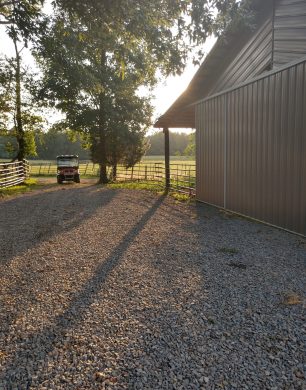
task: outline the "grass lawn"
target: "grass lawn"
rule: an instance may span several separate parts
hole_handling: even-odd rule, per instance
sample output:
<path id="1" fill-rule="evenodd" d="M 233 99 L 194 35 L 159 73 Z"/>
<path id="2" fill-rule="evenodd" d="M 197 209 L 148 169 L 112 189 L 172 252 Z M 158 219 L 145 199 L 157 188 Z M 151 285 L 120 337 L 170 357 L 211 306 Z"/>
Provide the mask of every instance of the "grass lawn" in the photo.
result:
<path id="1" fill-rule="evenodd" d="M 145 190 L 152 191 L 161 195 L 166 193 L 164 187 L 158 182 L 143 182 L 139 181 L 141 182 L 125 182 L 111 183 L 107 185 L 108 188 L 117 189 L 124 189 Z M 168 194 L 169 195 L 178 201 L 186 202 L 190 202 L 193 198 L 186 194 L 181 193 L 174 190 L 175 191 L 169 191 Z"/>
<path id="2" fill-rule="evenodd" d="M 0 189 L 0 198 L 25 193 L 39 188 L 43 185 L 36 183 L 38 182 L 34 179 L 32 178 L 27 180 L 22 184 L 21 184 L 7 188 Z"/>

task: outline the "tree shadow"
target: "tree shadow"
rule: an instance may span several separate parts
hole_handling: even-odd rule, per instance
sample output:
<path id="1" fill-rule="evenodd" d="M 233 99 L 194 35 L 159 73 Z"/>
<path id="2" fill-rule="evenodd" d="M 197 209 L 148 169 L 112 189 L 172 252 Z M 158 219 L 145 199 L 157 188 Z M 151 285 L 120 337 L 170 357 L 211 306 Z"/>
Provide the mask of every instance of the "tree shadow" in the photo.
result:
<path id="1" fill-rule="evenodd" d="M 98 208 L 106 206 L 112 200 L 117 191 L 104 190 L 94 186 L 80 187 L 66 186 L 58 188 L 51 188 L 51 191 L 41 191 L 33 193 L 29 193 L 13 199 L 5 200 L 0 203 L 0 265 L 6 265 L 14 257 L 43 242 L 51 239 L 62 232 L 66 232 L 76 227 L 94 214 Z"/>
<path id="2" fill-rule="evenodd" d="M 0 267 L 7 267 L 8 272 L 15 276 L 9 286 L 11 296 L 18 295 L 18 300 L 13 303 L 7 302 L 0 294 L 0 305 L 2 309 L 0 315 L 2 336 L 6 334 L 18 318 L 19 310 L 10 310 L 10 307 L 18 306 L 24 308 L 37 304 L 37 286 L 45 284 L 46 278 L 50 277 L 50 269 L 52 265 L 47 265 L 48 261 L 41 258 L 36 267 L 30 266 L 28 262 L 24 260 L 27 251 L 39 246 L 43 243 L 51 248 L 54 244 L 54 239 L 64 233 L 71 232 L 94 214 L 100 208 L 105 208 L 116 197 L 117 191 L 104 190 L 96 186 L 78 187 L 69 186 L 51 188 L 52 191 L 44 190 L 1 202 L 0 215 L 0 238 Z M 17 256 L 23 259 L 18 262 L 18 266 L 10 267 L 11 260 Z M 2 280 L 1 291 L 4 285 L 4 279 Z M 35 284 L 33 280 L 33 274 L 35 274 Z M 17 283 L 22 281 L 22 284 Z"/>
<path id="3" fill-rule="evenodd" d="M 180 241 L 184 236 L 174 228 L 172 234 L 176 239 L 175 243 L 166 240 L 160 243 L 164 250 L 152 258 L 150 264 L 154 269 L 150 273 L 157 295 L 155 299 L 139 308 L 137 314 L 138 321 L 142 324 L 138 333 L 120 356 L 120 361 L 126 362 L 121 371 L 129 372 L 127 388 L 148 388 L 152 389 L 181 388 L 221 388 L 226 381 L 230 389 L 232 383 L 242 382 L 244 373 L 241 369 L 245 361 L 250 365 L 254 362 L 260 373 L 260 362 L 257 363 L 256 356 L 261 356 L 269 370 L 273 372 L 273 362 L 269 357 L 279 350 L 279 339 L 271 333 L 271 329 L 277 329 L 282 338 L 286 337 L 287 329 L 292 329 L 292 335 L 296 336 L 296 323 L 302 330 L 303 318 L 302 305 L 288 309 L 279 306 L 279 294 L 283 286 L 302 289 L 303 281 L 300 273 L 304 253 L 298 248 L 292 249 L 298 238 L 272 228 L 241 219 L 225 216 L 215 208 L 201 204 L 192 206 L 198 218 L 175 219 L 177 224 L 185 231 L 185 242 Z M 264 375 L 257 382 L 258 376 L 256 369 L 248 379 L 247 385 L 262 382 L 265 388 L 272 388 L 270 379 Z M 288 346 L 287 360 L 298 348 L 298 342 Z M 239 261 L 247 268 L 234 268 L 229 266 L 232 259 Z M 220 247 L 237 247 L 237 253 L 218 251 Z M 274 378 L 280 389 L 286 386 L 282 379 Z M 280 369 L 287 371 L 288 379 L 292 375 L 285 362 Z M 279 314 L 282 311 L 286 313 L 280 321 Z M 275 277 L 283 282 L 273 283 Z M 290 268 L 295 269 L 294 273 L 290 272 Z M 284 324 L 279 328 L 279 321 Z M 163 288 L 163 294 L 158 293 Z"/>
<path id="4" fill-rule="evenodd" d="M 26 365 L 31 368 L 31 376 L 39 375 L 39 365 L 55 347 L 54 342 L 57 336 L 61 335 L 74 326 L 82 321 L 82 318 L 88 308 L 96 298 L 108 276 L 119 264 L 122 260 L 125 253 L 148 222 L 154 215 L 164 201 L 165 196 L 160 196 L 153 205 L 129 231 L 124 236 L 119 244 L 112 251 L 108 256 L 96 269 L 94 274 L 71 300 L 68 307 L 63 314 L 59 315 L 52 321 L 52 325 L 46 327 L 37 333 L 28 335 L 26 339 L 18 340 L 13 356 L 3 370 L 0 378 L 6 382 L 8 390 L 17 383 L 23 388 L 30 388 L 31 384 L 31 380 L 26 366 L 21 366 L 22 362 L 26 361 Z M 40 346 L 40 357 L 29 355 L 34 343 Z M 18 382 L 14 373 L 17 367 L 19 371 L 18 378 L 23 377 L 23 383 Z"/>
<path id="5" fill-rule="evenodd" d="M 163 196 L 153 204 L 146 197 L 134 204 L 133 208 L 141 203 L 145 210 L 139 220 L 107 257 L 103 264 L 98 266 L 94 275 L 73 298 L 67 310 L 55 318 L 55 323 L 17 342 L 15 353 L 5 368 L 8 387 L 17 383 L 12 371 L 22 371 L 23 382 L 19 382 L 21 388 L 31 387 L 30 375 L 22 364 L 34 367 L 32 375 L 39 377 L 44 369 L 38 360 L 47 361 L 49 353 L 55 349 L 55 340 L 61 343 L 66 331 L 82 331 L 82 321 L 86 317 L 88 308 L 96 301 L 102 288 L 111 272 L 116 268 L 117 274 L 126 252 L 133 256 L 134 246 L 140 253 L 128 263 L 133 263 L 127 272 L 143 267 L 141 272 L 126 281 L 134 284 L 126 287 L 123 280 L 121 287 L 125 287 L 122 305 L 130 305 L 124 315 L 135 319 L 135 328 L 123 336 L 128 342 L 119 352 L 119 371 L 128 372 L 124 388 L 142 388 L 157 389 L 177 387 L 186 388 L 214 388 L 223 383 L 225 373 L 231 380 L 240 379 L 241 358 L 256 361 L 256 354 L 247 352 L 245 347 L 252 346 L 258 337 L 256 325 L 258 318 L 265 318 L 263 328 L 268 330 L 269 324 L 273 324 L 273 315 L 275 308 L 273 279 L 267 279 L 273 266 L 278 278 L 287 265 L 280 267 L 276 264 L 290 258 L 288 269 L 293 265 L 297 271 L 300 263 L 298 258 L 292 260 L 291 246 L 296 239 L 283 232 L 277 232 L 267 226 L 265 236 L 257 229 L 262 225 L 225 217 L 217 210 L 204 205 L 192 206 L 189 212 L 169 201 L 163 206 Z M 244 313 L 256 299 L 256 289 L 262 289 L 261 283 L 265 277 L 266 281 L 265 299 L 260 306 L 261 313 L 255 313 L 255 320 Z M 246 269 L 228 267 L 228 263 L 232 257 L 247 264 Z M 235 247 L 239 251 L 235 254 L 218 251 L 222 247 Z M 42 358 L 31 355 L 33 345 L 37 345 Z M 292 310 L 287 324 L 299 318 Z M 257 348 L 263 359 L 267 358 L 267 351 Z M 116 353 L 119 343 L 111 342 L 111 346 Z M 93 337 L 99 327 L 99 323 L 91 329 Z M 288 271 L 287 278 L 292 278 L 291 285 L 297 280 Z M 249 326 L 252 332 L 246 334 L 241 331 Z M 86 333 L 87 348 L 92 342 Z M 199 382 L 204 378 L 209 378 L 209 384 Z M 150 220 L 159 209 L 158 219 Z M 125 300 L 124 295 L 130 293 L 133 298 Z M 93 380 L 92 389 L 101 384 Z M 258 247 L 265 249 L 259 254 L 255 252 Z M 230 363 L 238 359 L 234 370 Z M 109 310 L 120 310 L 120 304 Z M 266 388 L 271 388 L 270 383 L 263 382 Z M 274 239 L 278 246 L 268 244 Z M 110 320 L 106 313 L 102 321 Z M 126 320 L 119 315 L 117 322 Z M 116 304 L 120 297 L 114 296 Z M 132 322 L 126 321 L 128 328 Z M 118 323 L 109 326 L 119 327 Z M 240 342 L 239 337 L 247 338 Z M 293 254 L 299 255 L 300 250 Z"/>

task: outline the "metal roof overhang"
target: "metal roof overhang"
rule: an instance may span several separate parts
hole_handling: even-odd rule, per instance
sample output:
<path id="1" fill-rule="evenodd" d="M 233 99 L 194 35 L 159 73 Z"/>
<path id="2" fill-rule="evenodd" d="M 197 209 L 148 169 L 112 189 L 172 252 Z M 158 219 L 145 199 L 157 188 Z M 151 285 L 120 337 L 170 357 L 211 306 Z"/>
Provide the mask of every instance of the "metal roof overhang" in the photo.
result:
<path id="1" fill-rule="evenodd" d="M 226 52 L 223 40 L 219 39 L 193 78 L 188 87 L 185 91 L 161 117 L 157 121 L 154 125 L 155 128 L 162 128 L 166 127 L 171 128 L 195 128 L 195 108 L 193 104 L 197 101 L 200 100 L 208 95 L 210 90 L 213 86 L 213 82 L 216 78 L 216 73 L 220 74 L 222 65 L 224 66 Z"/>
<path id="2" fill-rule="evenodd" d="M 230 27 L 223 37 L 220 37 L 196 73 L 186 90 L 156 122 L 153 128 L 195 128 L 195 103 L 207 97 L 213 88 L 216 81 L 229 64 L 235 57 L 250 38 L 254 32 L 246 28 L 238 30 Z M 273 5 L 273 0 L 253 0 L 253 10 L 257 11 L 255 23 L 268 16 L 267 11 L 272 9 Z"/>
<path id="3" fill-rule="evenodd" d="M 173 109 L 171 112 L 170 108 L 165 115 L 161 116 L 158 120 L 154 125 L 155 128 L 195 128 L 195 106 L 189 106 L 187 107 L 183 106 L 181 110 Z"/>
<path id="4" fill-rule="evenodd" d="M 228 48 L 230 39 L 227 36 L 227 40 L 220 38 L 216 43 L 211 51 L 196 73 L 186 90 L 158 120 L 154 125 L 155 128 L 162 128 L 166 127 L 171 128 L 195 128 L 195 108 L 194 103 L 206 97 L 209 93 L 213 86 L 215 81 L 225 67 L 229 62 L 229 57 L 232 57 L 231 53 L 236 53 L 235 48 L 238 44 L 238 40 L 235 41 L 230 54 Z"/>

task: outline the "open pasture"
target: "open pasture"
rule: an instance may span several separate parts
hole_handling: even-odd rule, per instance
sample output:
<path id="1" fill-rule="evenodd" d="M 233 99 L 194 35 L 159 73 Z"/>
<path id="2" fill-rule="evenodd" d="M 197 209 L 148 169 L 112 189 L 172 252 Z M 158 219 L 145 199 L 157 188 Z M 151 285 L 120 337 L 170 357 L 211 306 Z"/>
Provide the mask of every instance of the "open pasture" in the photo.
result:
<path id="1" fill-rule="evenodd" d="M 147 169 L 152 171 L 154 165 L 164 167 L 164 156 L 145 156 L 141 162 L 134 167 L 134 169 L 131 168 L 127 169 L 120 165 L 118 165 L 118 176 L 124 172 L 132 173 L 132 171 L 143 170 Z M 31 172 L 32 175 L 56 175 L 56 160 L 30 160 Z M 171 156 L 170 161 L 172 168 L 176 170 L 179 165 L 182 170 L 187 169 L 195 166 L 195 160 L 184 156 Z M 94 164 L 90 161 L 80 161 L 80 171 L 81 175 L 98 176 L 99 168 L 98 164 Z"/>

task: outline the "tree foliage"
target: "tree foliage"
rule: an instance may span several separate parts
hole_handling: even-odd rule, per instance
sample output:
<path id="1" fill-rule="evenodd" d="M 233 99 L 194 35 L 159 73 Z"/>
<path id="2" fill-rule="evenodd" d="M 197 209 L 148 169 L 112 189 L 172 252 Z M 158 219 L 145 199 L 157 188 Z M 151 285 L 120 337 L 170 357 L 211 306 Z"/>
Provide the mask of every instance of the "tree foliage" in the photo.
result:
<path id="1" fill-rule="evenodd" d="M 146 53 L 155 56 L 159 65 L 163 64 L 161 70 L 165 73 L 176 71 L 180 73 L 191 48 L 200 47 L 211 34 L 220 35 L 234 20 L 236 24 L 250 24 L 251 16 L 250 0 L 117 0 L 105 0 L 101 1 L 91 0 L 86 0 L 79 2 L 72 0 L 55 0 L 54 4 L 61 10 L 72 16 L 76 16 L 81 19 L 82 23 L 89 26 L 98 25 L 106 28 L 106 32 L 116 32 L 121 38 L 123 53 L 133 41 L 141 40 Z"/>
<path id="2" fill-rule="evenodd" d="M 41 95 L 66 114 L 65 124 L 68 128 L 88 134 L 90 138 L 93 160 L 100 164 L 102 175 L 101 180 L 106 181 L 106 165 L 116 165 L 119 161 L 127 164 L 140 158 L 135 156 L 144 151 L 143 138 L 146 130 L 149 125 L 152 112 L 147 98 L 142 98 L 137 94 L 137 90 L 144 81 L 154 77 L 154 72 L 149 73 L 144 64 L 145 58 L 139 46 L 138 51 L 131 47 L 129 53 L 129 62 L 123 63 L 119 57 L 115 48 L 120 49 L 121 43 L 116 34 L 105 34 L 98 28 L 93 31 L 82 25 L 79 19 L 74 17 L 68 20 L 58 15 L 51 26 L 49 36 L 44 39 L 40 48 L 39 55 L 45 59 L 42 63 L 45 76 L 43 89 Z M 131 158 L 131 150 L 134 150 L 134 159 Z"/>
<path id="3" fill-rule="evenodd" d="M 231 24 L 238 24 L 247 19 L 248 1 L 224 0 L 85 0 L 81 2 L 73 0 L 53 0 L 54 16 L 41 19 L 41 8 L 44 0 L 0 0 L 0 24 L 7 24 L 7 32 L 13 41 L 16 49 L 16 63 L 20 62 L 22 48 L 27 46 L 30 39 L 35 45 L 35 56 L 44 74 L 42 83 L 37 99 L 55 107 L 65 113 L 65 120 L 61 124 L 62 128 L 82 133 L 91 149 L 93 160 L 100 164 L 101 181 L 107 181 L 106 166 L 122 163 L 129 167 L 139 160 L 147 147 L 144 137 L 146 130 L 150 125 L 152 110 L 149 99 L 140 96 L 139 87 L 146 86 L 149 90 L 157 83 L 157 73 L 165 76 L 182 73 L 191 51 L 195 53 L 194 49 L 202 45 L 212 33 L 219 34 Z M 16 100 L 16 134 L 20 141 L 19 150 L 24 147 L 26 137 L 24 130 L 31 122 L 22 109 L 21 79 L 19 88 L 15 88 Z M 6 101 L 0 94 L 0 107 L 3 117 L 8 114 Z M 200 60 L 203 53 L 199 49 L 194 58 L 195 62 Z M 18 84 L 19 75 L 17 69 L 14 83 Z M 18 158 L 25 154 L 22 150 Z"/>
<path id="4" fill-rule="evenodd" d="M 11 39 L 15 50 L 15 57 L 7 60 L 5 66 L 1 69 L 0 100 L 0 124 L 2 131 L 8 131 L 16 138 L 18 147 L 16 151 L 16 159 L 21 160 L 30 155 L 35 155 L 35 143 L 33 133 L 33 126 L 38 123 L 39 119 L 32 116 L 29 111 L 23 112 L 23 108 L 25 104 L 23 100 L 24 95 L 22 90 L 25 80 L 25 74 L 22 68 L 22 59 L 21 54 L 24 48 L 28 46 L 28 41 L 41 31 L 42 24 L 38 22 L 38 19 L 43 1 L 37 0 L 6 0 L 0 1 L 0 24 L 5 24 L 8 37 Z M 13 147 L 9 146 L 11 152 Z"/>
<path id="5" fill-rule="evenodd" d="M 190 135 L 183 133 L 178 133 L 170 131 L 169 133 L 170 139 L 170 156 L 179 155 L 184 155 L 184 150 L 188 147 Z M 147 137 L 149 147 L 147 151 L 147 155 L 160 156 L 164 155 L 164 135 L 162 131 L 159 131 L 154 134 Z"/>
<path id="6" fill-rule="evenodd" d="M 27 69 L 17 69 L 18 65 L 14 58 L 2 58 L 0 61 L 0 135 L 7 137 L 7 145 L 6 149 L 13 158 L 17 156 L 20 151 L 20 142 L 23 148 L 21 159 L 25 157 L 36 157 L 35 133 L 42 130 L 44 122 L 43 118 L 37 114 L 35 103 L 31 97 L 30 88 L 33 83 L 32 78 Z M 22 85 L 22 91 L 20 91 L 20 97 L 18 98 L 16 90 L 18 90 L 16 75 L 19 71 L 19 89 Z M 22 135 L 18 126 L 18 112 L 22 123 Z"/>
<path id="7" fill-rule="evenodd" d="M 82 137 L 79 135 L 74 133 L 72 137 L 70 132 L 62 131 L 56 126 L 52 126 L 47 132 L 36 133 L 35 137 L 36 141 L 37 149 L 37 158 L 45 160 L 55 160 L 57 155 L 74 154 L 78 155 L 81 160 L 90 160 L 90 155 L 89 151 L 85 149 Z"/>
<path id="8" fill-rule="evenodd" d="M 150 107 L 147 100 L 139 97 L 138 88 L 144 85 L 150 88 L 157 82 L 157 70 L 165 76 L 182 72 L 190 50 L 204 41 L 219 26 L 222 19 L 224 26 L 229 22 L 224 16 L 229 14 L 229 10 L 237 9 L 237 1 L 233 0 L 110 0 L 99 1 L 87 0 L 82 2 L 55 0 L 56 13 L 49 26 L 47 35 L 42 38 L 37 48 L 37 57 L 44 71 L 44 81 L 41 96 L 66 113 L 66 127 L 89 134 L 91 144 L 93 160 L 100 164 L 100 182 L 107 182 L 106 165 L 115 165 L 119 160 L 131 165 L 145 149 L 143 141 L 145 129 L 149 126 Z"/>
<path id="9" fill-rule="evenodd" d="M 37 155 L 33 158 L 43 160 L 54 160 L 57 155 L 66 154 L 75 154 L 79 156 L 81 160 L 90 160 L 90 143 L 86 136 L 84 140 L 83 134 L 79 134 L 73 131 L 63 131 L 60 126 L 53 126 L 47 131 L 36 131 L 34 132 Z M 159 132 L 141 139 L 141 143 L 137 138 L 137 133 L 126 132 L 117 139 L 112 141 L 117 150 L 118 155 L 125 156 L 128 158 L 117 159 L 118 164 L 123 164 L 127 167 L 132 166 L 136 157 L 136 163 L 140 157 L 143 157 L 144 149 L 146 156 L 162 156 L 164 153 L 164 134 Z M 194 157 L 195 153 L 194 134 L 176 133 L 170 131 L 170 156 L 185 156 Z M 17 147 L 16 140 L 6 132 L 5 136 L 0 137 L 0 158 L 9 158 L 15 155 Z M 125 137 L 131 137 L 133 140 L 125 142 Z M 9 145 L 10 154 L 7 153 L 6 145 Z M 109 155 L 112 167 L 114 161 Z"/>
<path id="10" fill-rule="evenodd" d="M 9 28 L 8 32 L 12 27 L 19 32 L 22 37 L 24 41 L 31 39 L 41 26 L 38 22 L 38 17 L 40 13 L 44 0 L 0 0 L 0 24 L 7 25 Z"/>
<path id="11" fill-rule="evenodd" d="M 189 135 L 188 140 L 189 141 L 188 144 L 183 153 L 185 156 L 194 157 L 196 156 L 196 150 L 195 137 L 195 133 L 193 133 Z"/>

